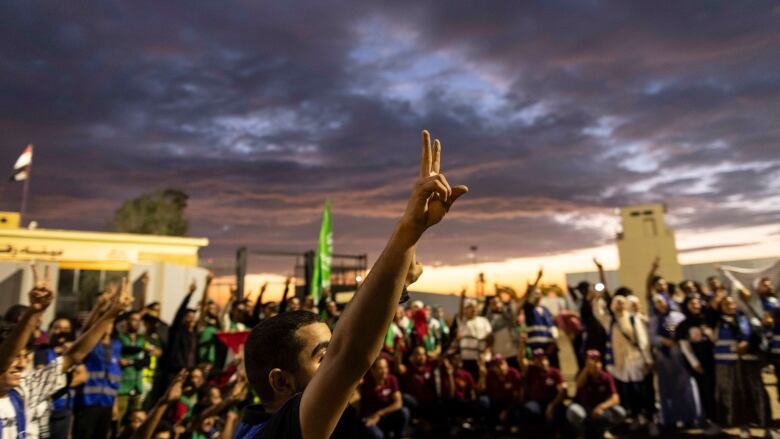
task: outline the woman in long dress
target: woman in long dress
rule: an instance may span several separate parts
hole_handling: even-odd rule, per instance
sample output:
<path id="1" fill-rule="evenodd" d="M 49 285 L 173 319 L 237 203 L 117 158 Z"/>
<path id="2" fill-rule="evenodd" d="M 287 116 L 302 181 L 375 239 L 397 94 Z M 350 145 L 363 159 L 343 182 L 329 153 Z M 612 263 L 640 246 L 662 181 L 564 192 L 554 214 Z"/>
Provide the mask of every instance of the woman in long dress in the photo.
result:
<path id="1" fill-rule="evenodd" d="M 667 298 L 661 295 L 653 295 L 653 316 L 651 320 L 651 336 L 658 379 L 661 411 L 661 424 L 668 427 L 699 426 L 703 424 L 701 405 L 698 398 L 698 390 L 695 381 L 686 368 L 681 350 L 675 339 L 675 328 L 685 319 L 685 315 L 680 312 L 672 310 Z"/>

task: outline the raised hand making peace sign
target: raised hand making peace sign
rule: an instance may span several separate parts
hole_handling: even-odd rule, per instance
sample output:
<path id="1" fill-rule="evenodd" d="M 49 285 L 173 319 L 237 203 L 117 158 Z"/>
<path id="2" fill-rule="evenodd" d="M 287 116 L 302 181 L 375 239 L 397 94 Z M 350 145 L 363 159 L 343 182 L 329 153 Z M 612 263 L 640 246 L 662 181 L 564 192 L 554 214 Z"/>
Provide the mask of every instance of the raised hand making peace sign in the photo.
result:
<path id="1" fill-rule="evenodd" d="M 54 293 L 50 287 L 50 280 L 49 267 L 45 265 L 43 277 L 39 276 L 35 263 L 31 263 L 30 265 L 33 276 L 33 281 L 34 285 L 29 294 L 30 307 L 31 311 L 38 313 L 45 311 L 54 299 Z"/>
<path id="2" fill-rule="evenodd" d="M 468 192 L 468 188 L 462 185 L 451 187 L 445 177 L 441 172 L 441 143 L 437 138 L 432 145 L 429 131 L 425 130 L 422 133 L 422 149 L 419 178 L 415 184 L 402 221 L 415 234 L 415 238 L 419 238 L 426 229 L 440 222 L 449 210 L 452 205 L 459 197 Z"/>

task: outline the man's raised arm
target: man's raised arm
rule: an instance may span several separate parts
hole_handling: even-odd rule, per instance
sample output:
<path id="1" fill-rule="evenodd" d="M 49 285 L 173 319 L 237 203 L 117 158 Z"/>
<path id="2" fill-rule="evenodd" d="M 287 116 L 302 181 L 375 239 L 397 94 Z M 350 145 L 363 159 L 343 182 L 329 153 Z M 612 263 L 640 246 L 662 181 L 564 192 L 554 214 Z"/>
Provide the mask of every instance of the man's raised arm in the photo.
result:
<path id="1" fill-rule="evenodd" d="M 393 317 L 410 268 L 413 274 L 408 281 L 414 281 L 419 274 L 419 267 L 414 262 L 415 246 L 426 229 L 441 221 L 453 202 L 469 190 L 464 186 L 451 187 L 440 171 L 441 144 L 436 139 L 432 151 L 430 134 L 423 130 L 422 155 L 419 178 L 415 184 L 405 212 L 384 250 L 366 278 L 361 288 L 340 318 L 321 365 L 302 395 L 299 417 L 303 439 L 328 438 L 333 431 L 356 385 L 372 364 L 379 352 L 387 329 Z"/>
<path id="2" fill-rule="evenodd" d="M 33 281 L 34 287 L 29 293 L 30 306 L 13 329 L 0 346 L 0 374 L 5 373 L 11 366 L 16 358 L 23 350 L 27 345 L 32 335 L 36 328 L 40 323 L 43 313 L 54 300 L 54 294 L 49 285 L 49 273 L 48 266 L 45 267 L 45 271 L 44 278 L 39 278 L 35 265 L 31 263 L 31 269 L 33 273 Z"/>
<path id="3" fill-rule="evenodd" d="M 188 309 L 189 303 L 193 294 L 197 288 L 197 283 L 193 280 L 190 285 L 187 293 L 182 300 L 171 325 L 169 330 L 173 331 L 177 330 L 183 326 L 183 321 Z"/>
<path id="4" fill-rule="evenodd" d="M 129 282 L 126 277 L 123 281 L 120 291 L 111 298 L 110 307 L 97 320 L 94 324 L 79 336 L 63 355 L 63 369 L 68 370 L 72 366 L 80 363 L 94 348 L 111 328 L 116 318 L 128 307 L 133 304 L 133 298 L 129 290 Z"/>
<path id="5" fill-rule="evenodd" d="M 290 289 L 291 280 L 292 280 L 291 276 L 287 276 L 285 282 L 285 286 L 282 298 L 279 304 L 278 310 L 279 314 L 286 312 L 288 304 L 288 296 Z"/>
<path id="6" fill-rule="evenodd" d="M 652 264 L 646 280 L 646 286 L 647 298 L 650 302 L 654 293 L 654 282 L 660 263 L 660 257 L 656 257 Z"/>

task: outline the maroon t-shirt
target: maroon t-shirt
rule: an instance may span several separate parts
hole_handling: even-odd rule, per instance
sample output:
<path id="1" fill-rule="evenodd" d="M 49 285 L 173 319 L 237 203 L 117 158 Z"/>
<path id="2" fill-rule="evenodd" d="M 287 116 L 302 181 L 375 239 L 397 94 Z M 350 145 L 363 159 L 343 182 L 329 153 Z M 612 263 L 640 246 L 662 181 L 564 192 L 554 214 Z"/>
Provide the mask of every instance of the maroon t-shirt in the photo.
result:
<path id="1" fill-rule="evenodd" d="M 472 391 L 477 387 L 474 380 L 469 372 L 463 369 L 458 370 L 453 372 L 454 392 L 454 400 L 470 400 Z M 448 374 L 443 370 L 441 383 L 442 389 L 442 393 L 448 400 L 450 393 L 450 386 Z"/>
<path id="2" fill-rule="evenodd" d="M 558 386 L 564 382 L 563 376 L 558 369 L 549 367 L 546 371 L 540 367 L 530 366 L 527 372 L 526 378 L 528 385 L 527 395 L 529 400 L 547 404 L 554 400 L 558 393 Z"/>
<path id="3" fill-rule="evenodd" d="M 435 363 L 429 362 L 419 368 L 409 365 L 403 377 L 402 382 L 404 390 L 416 399 L 420 403 L 428 403 L 436 400 L 435 381 L 434 375 Z"/>
<path id="4" fill-rule="evenodd" d="M 500 404 L 509 404 L 514 398 L 515 393 L 520 391 L 521 387 L 521 373 L 515 368 L 509 367 L 505 376 L 501 377 L 498 373 L 491 369 L 486 378 L 486 393 L 492 402 Z"/>
<path id="5" fill-rule="evenodd" d="M 610 398 L 613 394 L 617 393 L 615 382 L 612 376 L 608 373 L 604 371 L 599 371 L 599 375 L 595 378 L 589 377 L 584 386 L 578 389 L 576 397 L 576 401 L 588 409 L 594 408 L 598 405 Z"/>
<path id="6" fill-rule="evenodd" d="M 383 408 L 387 407 L 393 403 L 393 395 L 400 390 L 397 379 L 394 375 L 389 374 L 383 384 L 376 384 L 372 377 L 367 376 L 360 388 L 361 402 L 361 415 L 366 416 L 370 415 Z"/>

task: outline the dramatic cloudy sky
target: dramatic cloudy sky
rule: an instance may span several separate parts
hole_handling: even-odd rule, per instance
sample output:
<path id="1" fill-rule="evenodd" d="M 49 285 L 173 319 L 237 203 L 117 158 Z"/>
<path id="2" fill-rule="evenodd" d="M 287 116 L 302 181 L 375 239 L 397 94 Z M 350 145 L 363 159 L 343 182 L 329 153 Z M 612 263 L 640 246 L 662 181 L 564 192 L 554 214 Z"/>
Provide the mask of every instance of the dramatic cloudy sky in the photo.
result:
<path id="1" fill-rule="evenodd" d="M 675 2 L 586 1 L 570 2 L 381 2 L 139 1 L 95 1 L 86 6 L 68 2 L 1 2 L 0 7 L 0 162 L 10 166 L 26 143 L 36 144 L 30 216 L 48 228 L 104 229 L 120 201 L 148 190 L 175 187 L 190 193 L 191 234 L 212 239 L 203 256 L 227 263 L 239 244 L 267 250 L 303 250 L 314 248 L 323 198 L 333 199 L 336 252 L 378 254 L 402 207 L 416 170 L 419 131 L 426 127 L 443 140 L 445 170 L 451 183 L 467 183 L 473 190 L 419 248 L 422 260 L 446 267 L 469 263 L 468 246 L 479 245 L 479 261 L 495 263 L 505 277 L 538 263 L 597 251 L 609 260 L 617 224 L 613 208 L 637 203 L 666 201 L 685 255 L 710 249 L 707 257 L 751 257 L 780 247 L 780 9 L 775 2 L 729 1 Z M 1 198 L 5 209 L 18 208 L 19 185 L 4 183 Z M 288 263 L 255 260 L 253 271 L 285 271 Z M 431 277 L 426 287 L 437 289 Z"/>

